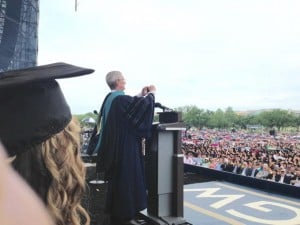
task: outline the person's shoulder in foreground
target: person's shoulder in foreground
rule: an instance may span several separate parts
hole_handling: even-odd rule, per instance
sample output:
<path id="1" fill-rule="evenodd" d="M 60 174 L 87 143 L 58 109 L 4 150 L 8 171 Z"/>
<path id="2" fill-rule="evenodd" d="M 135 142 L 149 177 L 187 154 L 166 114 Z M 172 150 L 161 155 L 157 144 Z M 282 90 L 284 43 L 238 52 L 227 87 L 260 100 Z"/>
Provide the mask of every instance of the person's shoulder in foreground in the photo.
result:
<path id="1" fill-rule="evenodd" d="M 49 216 L 44 205 L 31 189 L 18 175 L 9 165 L 8 161 L 1 144 L 0 145 L 0 224 L 7 225 L 54 225 Z"/>

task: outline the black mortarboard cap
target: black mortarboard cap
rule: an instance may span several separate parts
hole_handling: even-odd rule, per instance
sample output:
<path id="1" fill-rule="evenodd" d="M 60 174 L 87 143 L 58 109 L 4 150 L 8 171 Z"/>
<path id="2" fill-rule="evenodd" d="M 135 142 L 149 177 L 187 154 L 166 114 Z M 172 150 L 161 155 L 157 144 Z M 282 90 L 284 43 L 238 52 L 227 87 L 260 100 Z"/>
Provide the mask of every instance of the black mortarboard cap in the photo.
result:
<path id="1" fill-rule="evenodd" d="M 10 156 L 12 156 L 23 152 L 27 149 L 41 143 L 62 130 L 70 121 L 72 116 L 71 112 L 58 83 L 55 79 L 67 78 L 85 75 L 95 72 L 94 70 L 80 67 L 64 63 L 54 63 L 51 64 L 4 72 L 0 73 L 0 138 Z"/>

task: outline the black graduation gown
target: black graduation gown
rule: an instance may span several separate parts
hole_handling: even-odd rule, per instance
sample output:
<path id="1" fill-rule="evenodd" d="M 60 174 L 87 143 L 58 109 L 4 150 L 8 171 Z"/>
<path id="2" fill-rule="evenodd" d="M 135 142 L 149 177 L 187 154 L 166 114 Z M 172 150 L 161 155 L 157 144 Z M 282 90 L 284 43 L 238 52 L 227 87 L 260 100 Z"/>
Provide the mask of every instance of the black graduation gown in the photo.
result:
<path id="1" fill-rule="evenodd" d="M 114 217 L 125 219 L 132 219 L 140 211 L 147 207 L 146 183 L 145 182 L 144 164 L 142 152 L 142 145 L 141 141 L 143 137 L 148 138 L 151 134 L 151 128 L 153 120 L 154 110 L 154 97 L 151 93 L 144 97 L 133 97 L 125 95 L 118 96 L 113 101 L 107 119 L 106 123 L 103 128 L 102 139 L 97 158 L 97 172 L 105 172 L 105 178 L 108 182 L 106 211 Z"/>

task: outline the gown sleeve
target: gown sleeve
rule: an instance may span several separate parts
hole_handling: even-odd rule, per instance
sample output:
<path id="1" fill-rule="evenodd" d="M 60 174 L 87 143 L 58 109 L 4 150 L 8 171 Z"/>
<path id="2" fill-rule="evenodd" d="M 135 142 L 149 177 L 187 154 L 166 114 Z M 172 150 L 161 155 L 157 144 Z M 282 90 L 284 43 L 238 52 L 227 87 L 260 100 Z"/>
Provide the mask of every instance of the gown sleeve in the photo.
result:
<path id="1" fill-rule="evenodd" d="M 96 165 L 97 172 L 104 172 L 108 178 L 112 172 L 114 165 L 118 165 L 120 154 L 118 154 L 120 149 L 121 149 L 120 145 L 124 142 L 124 134 L 129 132 L 134 134 L 137 139 L 144 137 L 150 137 L 154 113 L 154 95 L 150 93 L 144 97 L 134 97 L 123 95 L 116 97 L 113 101 L 110 110 L 108 114 L 107 120 L 103 128 L 102 138 L 97 157 L 97 167 Z"/>

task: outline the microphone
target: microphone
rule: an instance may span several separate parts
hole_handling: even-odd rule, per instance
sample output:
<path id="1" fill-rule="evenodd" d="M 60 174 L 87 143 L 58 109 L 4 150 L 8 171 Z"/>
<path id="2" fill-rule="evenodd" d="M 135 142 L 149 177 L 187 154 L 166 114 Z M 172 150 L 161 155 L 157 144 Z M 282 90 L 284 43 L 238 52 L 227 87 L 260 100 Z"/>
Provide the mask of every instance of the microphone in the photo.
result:
<path id="1" fill-rule="evenodd" d="M 158 102 L 157 101 L 154 105 L 154 107 L 162 109 L 164 111 L 173 111 L 173 110 L 165 106 Z"/>

